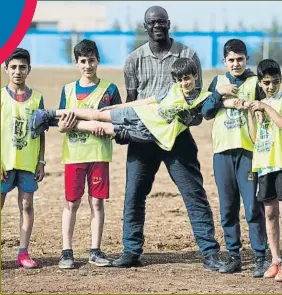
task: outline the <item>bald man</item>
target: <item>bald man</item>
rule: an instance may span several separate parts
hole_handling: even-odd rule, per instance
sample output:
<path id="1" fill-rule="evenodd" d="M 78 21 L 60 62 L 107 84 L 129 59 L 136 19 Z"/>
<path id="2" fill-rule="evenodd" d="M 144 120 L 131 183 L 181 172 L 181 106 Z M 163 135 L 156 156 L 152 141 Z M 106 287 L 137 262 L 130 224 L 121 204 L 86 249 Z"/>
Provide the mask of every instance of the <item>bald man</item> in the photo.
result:
<path id="1" fill-rule="evenodd" d="M 196 241 L 204 258 L 204 267 L 211 270 L 218 270 L 222 263 L 218 255 L 219 246 L 214 237 L 214 226 L 212 213 L 203 185 L 203 180 L 200 170 L 200 165 L 197 158 L 197 147 L 189 129 L 178 137 L 172 151 L 162 150 L 156 143 L 130 143 L 128 148 L 126 178 L 126 188 L 124 206 L 123 241 L 124 248 L 122 256 L 113 262 L 113 266 L 120 267 L 141 266 L 140 257 L 143 251 L 144 237 L 143 231 L 145 218 L 145 208 L 146 196 L 150 193 L 154 179 L 162 161 L 164 162 L 171 178 L 177 186 L 183 198 L 191 223 Z M 181 57 L 191 58 L 195 61 L 198 71 L 198 76 L 195 97 L 202 87 L 202 76 L 200 62 L 195 52 L 190 48 L 174 40 L 169 36 L 170 22 L 166 10 L 159 6 L 153 6 L 146 11 L 144 19 L 144 27 L 149 37 L 149 41 L 131 53 L 126 61 L 124 69 L 125 84 L 127 91 L 127 102 L 146 98 L 154 95 L 160 98 L 164 98 L 173 81 L 170 72 L 171 66 L 175 60 Z M 187 103 L 193 98 L 187 96 Z M 203 119 L 199 116 L 199 122 Z"/>

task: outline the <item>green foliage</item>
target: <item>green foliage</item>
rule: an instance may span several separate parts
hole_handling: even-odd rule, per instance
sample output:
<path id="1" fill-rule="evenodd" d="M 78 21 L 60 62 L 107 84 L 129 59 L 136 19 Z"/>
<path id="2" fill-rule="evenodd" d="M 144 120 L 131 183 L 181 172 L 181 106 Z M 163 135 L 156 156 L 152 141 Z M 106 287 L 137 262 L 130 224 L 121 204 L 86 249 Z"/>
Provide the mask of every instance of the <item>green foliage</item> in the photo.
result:
<path id="1" fill-rule="evenodd" d="M 132 51 L 136 49 L 144 44 L 148 41 L 148 38 L 144 28 L 143 23 L 140 22 L 136 24 L 135 33 L 135 41 L 132 47 Z"/>
<path id="2" fill-rule="evenodd" d="M 267 29 L 266 32 L 271 37 L 261 41 L 259 49 L 255 52 L 253 53 L 252 57 L 253 63 L 257 64 L 264 58 L 271 58 L 275 60 L 280 64 L 282 64 L 282 37 L 278 34 L 280 33 L 282 28 L 280 27 L 277 19 L 273 17 L 272 22 L 270 28 Z M 263 56 L 264 52 L 266 52 L 266 54 L 268 50 L 268 56 Z"/>
<path id="3" fill-rule="evenodd" d="M 117 31 L 121 31 L 121 27 L 120 22 L 116 19 L 115 19 L 112 25 L 112 30 Z"/>

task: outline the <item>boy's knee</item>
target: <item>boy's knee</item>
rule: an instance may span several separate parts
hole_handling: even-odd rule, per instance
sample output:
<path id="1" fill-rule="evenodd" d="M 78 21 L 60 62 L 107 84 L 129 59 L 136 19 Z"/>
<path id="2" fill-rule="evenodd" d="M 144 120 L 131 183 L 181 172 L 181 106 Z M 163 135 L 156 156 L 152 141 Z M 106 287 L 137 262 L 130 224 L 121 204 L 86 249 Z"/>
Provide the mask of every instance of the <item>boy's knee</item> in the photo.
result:
<path id="1" fill-rule="evenodd" d="M 103 211 L 104 208 L 104 204 L 103 199 L 93 199 L 92 202 L 92 206 L 94 211 L 98 212 Z"/>
<path id="2" fill-rule="evenodd" d="M 21 208 L 19 209 L 23 209 L 21 210 L 27 213 L 32 213 L 34 210 L 32 201 L 24 200 L 23 199 L 23 203 Z"/>
<path id="3" fill-rule="evenodd" d="M 71 211 L 76 212 L 78 209 L 80 205 L 81 201 L 82 200 L 78 200 L 73 202 L 67 201 L 66 200 L 65 207 L 65 208 Z"/>
<path id="4" fill-rule="evenodd" d="M 277 208 L 269 207 L 265 207 L 265 218 L 267 218 L 269 220 L 273 220 L 279 217 L 279 210 L 275 209 Z"/>

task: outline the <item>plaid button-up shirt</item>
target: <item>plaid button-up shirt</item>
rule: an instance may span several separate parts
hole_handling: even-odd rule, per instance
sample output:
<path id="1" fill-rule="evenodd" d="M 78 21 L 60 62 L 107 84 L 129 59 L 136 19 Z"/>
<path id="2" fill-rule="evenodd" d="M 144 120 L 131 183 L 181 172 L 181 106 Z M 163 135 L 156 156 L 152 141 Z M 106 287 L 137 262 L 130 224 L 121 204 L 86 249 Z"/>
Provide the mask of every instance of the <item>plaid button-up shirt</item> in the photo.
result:
<path id="1" fill-rule="evenodd" d="M 143 99 L 154 95 L 158 96 L 159 94 L 164 92 L 164 90 L 171 86 L 173 82 L 170 72 L 171 66 L 176 59 L 183 57 L 192 58 L 196 64 L 198 71 L 198 78 L 196 86 L 196 90 L 200 91 L 202 87 L 202 73 L 199 59 L 196 53 L 190 48 L 182 44 L 177 42 L 172 39 L 172 46 L 165 56 L 161 59 L 157 58 L 152 52 L 149 46 L 149 42 L 146 43 L 138 48 L 129 55 L 125 63 L 124 70 L 125 85 L 127 90 L 132 90 L 137 89 L 138 95 L 137 99 Z"/>

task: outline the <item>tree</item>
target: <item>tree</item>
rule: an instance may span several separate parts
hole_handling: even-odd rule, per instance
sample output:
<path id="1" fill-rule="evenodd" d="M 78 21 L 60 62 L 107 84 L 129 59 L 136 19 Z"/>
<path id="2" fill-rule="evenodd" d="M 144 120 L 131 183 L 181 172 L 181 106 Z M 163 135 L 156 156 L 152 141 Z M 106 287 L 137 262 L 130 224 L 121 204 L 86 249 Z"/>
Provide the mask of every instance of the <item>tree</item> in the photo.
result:
<path id="1" fill-rule="evenodd" d="M 120 22 L 116 19 L 115 19 L 112 25 L 112 30 L 117 31 L 121 31 L 121 27 Z"/>
<path id="2" fill-rule="evenodd" d="M 248 31 L 247 30 L 242 19 L 241 18 L 237 24 L 237 26 L 236 31 L 240 32 L 244 31 Z"/>
<path id="3" fill-rule="evenodd" d="M 136 25 L 135 31 L 135 35 L 136 37 L 135 42 L 132 47 L 132 50 L 134 50 L 139 47 L 146 43 L 147 41 L 147 35 L 145 34 L 145 30 L 143 24 L 144 23 L 138 22 Z"/>
<path id="4" fill-rule="evenodd" d="M 278 19 L 274 17 L 271 24 L 270 28 L 266 29 L 266 32 L 269 38 L 264 38 L 261 43 L 258 50 L 254 53 L 252 57 L 255 64 L 257 64 L 264 58 L 271 58 L 275 60 L 280 64 L 282 64 L 282 39 L 280 33 L 281 29 L 282 29 L 279 25 Z"/>
<path id="5" fill-rule="evenodd" d="M 179 30 L 178 26 L 176 25 L 172 25 L 170 31 L 173 32 L 178 32 Z"/>

